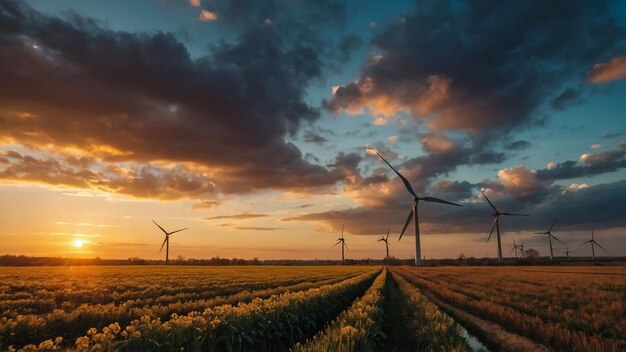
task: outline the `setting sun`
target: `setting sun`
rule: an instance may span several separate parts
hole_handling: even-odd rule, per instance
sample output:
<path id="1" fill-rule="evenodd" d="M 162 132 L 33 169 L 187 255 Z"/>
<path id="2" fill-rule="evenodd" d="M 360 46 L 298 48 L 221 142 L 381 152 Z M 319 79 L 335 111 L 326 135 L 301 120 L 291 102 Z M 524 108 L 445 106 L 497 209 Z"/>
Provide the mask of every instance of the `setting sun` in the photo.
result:
<path id="1" fill-rule="evenodd" d="M 74 247 L 79 248 L 83 247 L 84 243 L 84 241 L 80 239 L 77 239 L 73 241 L 73 243 Z"/>

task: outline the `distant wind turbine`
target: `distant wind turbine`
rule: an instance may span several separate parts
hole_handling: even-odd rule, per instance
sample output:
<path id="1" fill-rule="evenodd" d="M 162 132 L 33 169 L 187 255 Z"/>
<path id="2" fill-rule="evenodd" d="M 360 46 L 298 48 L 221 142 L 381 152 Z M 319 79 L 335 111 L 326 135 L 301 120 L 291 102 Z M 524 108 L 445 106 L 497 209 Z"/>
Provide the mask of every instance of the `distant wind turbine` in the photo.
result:
<path id="1" fill-rule="evenodd" d="M 378 242 L 384 242 L 386 246 L 386 260 L 389 261 L 389 249 L 390 243 L 389 245 L 388 239 L 390 232 L 390 227 L 386 236 L 381 236 L 378 240 Z"/>
<path id="2" fill-rule="evenodd" d="M 419 201 L 433 202 L 457 206 L 461 207 L 461 205 L 457 204 L 433 197 L 419 197 L 412 188 L 408 180 L 397 171 L 381 154 L 377 152 L 378 156 L 399 176 L 408 192 L 413 196 L 413 204 L 405 224 L 400 235 L 399 241 L 400 240 L 413 217 L 415 217 L 415 265 L 421 265 L 422 258 L 421 253 L 419 224 L 418 213 L 418 205 Z"/>
<path id="3" fill-rule="evenodd" d="M 548 235 L 547 236 L 549 240 L 550 252 L 550 260 L 553 260 L 553 250 L 552 243 L 551 239 L 553 238 L 558 241 L 567 246 L 567 244 L 555 237 L 551 232 L 557 220 L 558 219 L 555 219 L 547 232 L 538 232 L 533 234 L 546 235 Z"/>
<path id="4" fill-rule="evenodd" d="M 511 252 L 515 251 L 516 260 L 518 257 L 518 250 L 522 247 L 516 244 L 515 240 L 513 240 L 514 245 L 511 250 Z"/>
<path id="5" fill-rule="evenodd" d="M 343 236 L 344 230 L 344 225 L 342 225 L 341 236 L 341 238 L 338 238 L 336 243 L 332 246 L 330 247 L 333 247 L 341 243 L 342 257 L 342 264 L 344 263 L 345 259 L 344 247 L 347 251 L 348 248 L 345 243 L 344 234 Z"/>
<path id="6" fill-rule="evenodd" d="M 164 246 L 166 247 L 166 264 L 168 264 L 169 260 L 169 236 L 175 233 L 188 229 L 189 228 L 185 228 L 170 232 L 167 232 L 166 230 L 153 220 L 152 220 L 155 225 L 165 233 L 165 237 L 162 245 L 159 252 L 160 254 Z"/>
<path id="7" fill-rule="evenodd" d="M 566 249 L 561 252 L 567 255 L 566 256 L 568 259 L 570 256 L 570 254 L 574 254 L 574 252 L 573 251 L 569 251 L 568 247 L 566 247 Z"/>
<path id="8" fill-rule="evenodd" d="M 579 247 L 587 243 L 591 243 L 592 255 L 593 260 L 595 263 L 596 259 L 594 245 L 594 244 L 598 246 L 600 248 L 606 253 L 606 250 L 595 241 L 594 238 L 595 226 L 592 230 L 592 236 L 591 240 L 586 241 L 580 244 Z"/>
<path id="9" fill-rule="evenodd" d="M 525 259 L 524 247 L 523 242 L 523 240 L 521 244 L 519 247 L 521 254 L 522 259 Z"/>
<path id="10" fill-rule="evenodd" d="M 494 219 L 490 232 L 487 242 L 489 241 L 492 235 L 495 227 L 496 230 L 498 246 L 498 261 L 501 262 L 503 261 L 502 255 L 501 240 L 500 230 L 499 223 L 499 219 L 501 215 L 510 216 L 530 216 L 526 214 L 518 214 L 502 212 L 499 212 L 483 192 L 481 192 L 484 197 L 495 212 L 491 215 L 495 218 Z"/>

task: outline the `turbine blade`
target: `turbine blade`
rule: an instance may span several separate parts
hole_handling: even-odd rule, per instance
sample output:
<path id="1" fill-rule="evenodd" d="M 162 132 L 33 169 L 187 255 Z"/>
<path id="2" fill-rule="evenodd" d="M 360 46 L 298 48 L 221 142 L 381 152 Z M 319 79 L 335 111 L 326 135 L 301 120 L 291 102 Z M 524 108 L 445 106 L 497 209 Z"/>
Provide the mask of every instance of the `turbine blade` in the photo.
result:
<path id="1" fill-rule="evenodd" d="M 377 152 L 378 156 L 398 175 L 401 179 L 409 193 L 410 193 L 415 197 L 417 197 L 416 193 L 415 193 L 410 184 L 408 180 L 395 169 L 380 153 Z"/>
<path id="2" fill-rule="evenodd" d="M 589 241 L 582 242 L 578 247 L 579 247 L 591 242 L 593 240 L 589 240 Z"/>
<path id="3" fill-rule="evenodd" d="M 498 217 L 496 216 L 495 215 L 494 219 L 487 242 L 489 242 L 490 239 L 496 226 L 497 220 L 498 222 Z"/>
<path id="4" fill-rule="evenodd" d="M 346 244 L 345 243 L 344 241 L 343 245 L 345 248 L 345 249 L 349 251 L 349 250 Z"/>
<path id="5" fill-rule="evenodd" d="M 594 239 L 595 225 L 592 230 L 592 241 Z"/>
<path id="6" fill-rule="evenodd" d="M 413 209 L 412 207 L 406 221 L 399 238 L 400 241 L 406 229 L 411 221 L 413 217 Z"/>
<path id="7" fill-rule="evenodd" d="M 163 248 L 166 243 L 167 239 L 167 235 L 166 235 L 163 242 L 161 247 L 159 253 L 160 254 Z"/>
<path id="8" fill-rule="evenodd" d="M 537 233 L 533 233 L 533 234 L 537 234 L 544 235 L 548 233 L 544 232 L 538 232 Z"/>
<path id="9" fill-rule="evenodd" d="M 390 233 L 390 229 L 389 227 L 388 232 L 386 236 L 386 239 L 385 239 L 387 242 Z"/>
<path id="10" fill-rule="evenodd" d="M 606 253 L 606 250 L 601 246 L 594 240 L 593 243 L 594 243 Z"/>
<path id="11" fill-rule="evenodd" d="M 151 221 L 157 226 L 167 235 L 169 233 L 164 229 L 157 223 L 153 220 Z"/>
<path id="12" fill-rule="evenodd" d="M 331 246 L 331 248 L 334 247 L 340 243 L 341 243 L 341 241 L 337 241 L 334 245 Z"/>
<path id="13" fill-rule="evenodd" d="M 440 199 L 432 197 L 424 197 L 418 199 L 430 202 L 435 202 L 439 203 L 452 205 L 460 207 L 462 207 L 462 205 L 450 202 Z"/>
<path id="14" fill-rule="evenodd" d="M 501 213 L 502 215 L 515 216 L 530 216 L 527 214 L 523 214 L 507 213 Z"/>
<path id="15" fill-rule="evenodd" d="M 169 233 L 169 235 L 171 235 L 175 233 L 183 231 L 189 228 L 182 228 L 184 229 L 177 230 Z"/>
<path id="16" fill-rule="evenodd" d="M 568 245 L 562 241 L 555 236 L 551 234 L 549 235 L 553 237 L 551 238 L 553 238 L 558 241 L 565 245 Z"/>
<path id="17" fill-rule="evenodd" d="M 498 213 L 497 209 L 495 207 L 486 196 L 482 191 L 481 193 L 493 209 L 496 213 Z"/>
<path id="18" fill-rule="evenodd" d="M 551 231 L 553 228 L 558 219 L 559 218 L 555 218 L 555 219 L 549 229 L 548 232 L 552 232 Z"/>

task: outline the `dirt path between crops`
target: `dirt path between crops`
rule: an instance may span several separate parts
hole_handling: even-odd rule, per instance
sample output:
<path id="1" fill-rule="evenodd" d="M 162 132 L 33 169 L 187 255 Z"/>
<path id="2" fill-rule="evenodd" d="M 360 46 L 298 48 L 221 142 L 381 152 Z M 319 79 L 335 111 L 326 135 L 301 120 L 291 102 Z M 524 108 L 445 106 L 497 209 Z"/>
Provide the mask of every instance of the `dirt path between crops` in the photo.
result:
<path id="1" fill-rule="evenodd" d="M 521 352 L 534 351 L 547 352 L 551 350 L 525 337 L 505 331 L 500 325 L 483 319 L 460 309 L 454 307 L 438 299 L 429 291 L 420 288 L 420 291 L 443 310 L 449 314 L 463 326 L 467 328 L 472 328 L 479 331 L 474 334 L 480 336 L 488 342 L 491 348 L 495 347 L 495 351 L 512 352 Z"/>

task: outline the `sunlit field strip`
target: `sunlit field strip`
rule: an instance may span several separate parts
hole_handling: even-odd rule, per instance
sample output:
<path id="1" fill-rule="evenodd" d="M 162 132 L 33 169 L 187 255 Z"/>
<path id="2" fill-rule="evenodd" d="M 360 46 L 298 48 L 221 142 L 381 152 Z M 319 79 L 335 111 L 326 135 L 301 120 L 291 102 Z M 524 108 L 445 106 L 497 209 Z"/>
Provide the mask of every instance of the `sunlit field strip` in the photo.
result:
<path id="1" fill-rule="evenodd" d="M 312 289 L 273 296 L 267 299 L 256 299 L 249 303 L 236 306 L 226 305 L 206 309 L 202 312 L 194 312 L 184 316 L 175 316 L 167 322 L 163 323 L 158 319 L 152 320 L 147 317 L 134 321 L 122 330 L 118 324 L 113 324 L 99 332 L 94 331 L 76 340 L 76 349 L 80 351 L 90 350 L 95 346 L 107 350 L 147 351 L 156 349 L 221 351 L 226 350 L 274 351 L 287 349 L 296 343 L 312 335 L 370 287 L 376 276 L 380 273 L 380 268 L 333 285 L 327 285 Z"/>
<path id="2" fill-rule="evenodd" d="M 306 277 L 314 278 L 318 277 L 323 278 L 329 275 L 337 275 L 342 272 L 331 273 L 321 268 L 309 268 L 295 267 L 291 271 L 278 267 L 264 267 L 265 272 L 254 267 L 232 268 L 187 268 L 176 273 L 165 267 L 110 267 L 105 267 L 75 268 L 22 268 L 0 269 L 0 294 L 4 297 L 0 301 L 23 299 L 36 299 L 35 306 L 38 311 L 24 312 L 29 313 L 44 312 L 59 308 L 68 310 L 76 307 L 83 303 L 101 304 L 139 299 L 159 298 L 179 294 L 205 293 L 215 291 L 223 291 L 230 287 L 236 290 L 262 288 L 268 284 L 286 283 Z M 350 272 L 356 269 L 342 269 Z M 27 301 L 22 301 L 28 307 Z M 64 307 L 58 307 L 62 302 Z"/>
<path id="3" fill-rule="evenodd" d="M 101 328 L 111 323 L 127 324 L 134 320 L 147 316 L 152 319 L 159 318 L 163 321 L 168 320 L 172 314 L 186 314 L 193 311 L 201 311 L 209 307 L 225 304 L 235 304 L 248 302 L 255 298 L 266 298 L 276 294 L 307 289 L 323 285 L 336 283 L 358 275 L 352 274 L 325 280 L 310 282 L 302 282 L 294 285 L 278 287 L 254 291 L 245 291 L 232 295 L 215 297 L 211 299 L 185 302 L 178 302 L 166 305 L 157 305 L 138 307 L 130 307 L 125 304 L 117 305 L 112 304 L 104 305 L 81 305 L 78 309 L 68 312 L 57 310 L 52 313 L 41 315 L 29 315 L 14 319 L 0 319 L 0 338 L 7 344 L 15 343 L 32 340 L 32 336 L 37 336 L 39 341 L 61 336 L 65 338 L 73 338 L 83 335 L 91 327 Z"/>
<path id="4" fill-rule="evenodd" d="M 410 284 L 401 276 L 397 274 L 392 270 L 391 275 L 397 284 L 400 291 L 406 299 L 406 310 L 410 313 L 412 320 L 410 323 L 410 327 L 415 334 L 419 345 L 423 351 L 437 350 L 456 351 L 472 351 L 464 337 L 462 337 L 462 327 L 457 324 L 454 320 L 439 310 L 437 306 L 431 302 L 414 286 Z"/>
<path id="5" fill-rule="evenodd" d="M 285 285 L 293 285 L 302 282 L 311 282 L 343 277 L 345 273 L 321 275 L 321 273 L 310 277 L 301 276 L 294 278 L 290 277 L 284 278 L 277 277 L 276 280 L 255 282 L 253 278 L 249 278 L 249 282 L 244 284 L 236 283 L 211 283 L 210 287 L 195 286 L 192 293 L 187 291 L 191 289 L 183 278 L 178 293 L 158 295 L 153 288 L 150 294 L 142 295 L 138 292 L 131 295 L 123 295 L 124 300 L 119 301 L 120 296 L 115 300 L 99 300 L 113 303 L 101 303 L 97 302 L 94 304 L 109 304 L 122 303 L 129 307 L 140 307 L 152 305 L 163 305 L 171 303 L 212 298 L 218 296 L 224 296 L 243 291 L 249 291 L 263 289 Z M 20 314 L 40 314 L 50 312 L 55 309 L 62 309 L 66 311 L 75 310 L 89 303 L 65 301 L 59 301 L 59 296 L 55 299 L 41 299 L 36 296 L 28 299 L 0 300 L 0 307 L 3 308 L 2 317 L 13 318 Z M 84 289 L 83 295 L 88 294 Z M 353 275 L 360 272 L 348 275 Z"/>
<path id="6" fill-rule="evenodd" d="M 537 316 L 547 321 L 560 323 L 570 329 L 578 330 L 592 336 L 597 335 L 613 339 L 623 339 L 623 331 L 626 331 L 626 305 L 624 301 L 626 294 L 626 280 L 620 275 L 594 277 L 592 281 L 587 276 L 581 277 L 575 272 L 568 274 L 547 272 L 539 276 L 537 272 L 527 273 L 515 268 L 506 269 L 498 268 L 486 271 L 461 269 L 464 275 L 447 275 L 436 268 L 429 268 L 415 273 L 423 278 L 446 283 L 450 289 L 476 299 L 482 299 L 515 309 L 529 315 Z M 525 283 L 532 279 L 532 283 Z"/>
<path id="7" fill-rule="evenodd" d="M 589 336 L 579 331 L 570 330 L 561 324 L 546 322 L 538 317 L 525 314 L 514 309 L 485 300 L 477 301 L 466 295 L 451 290 L 445 282 L 433 282 L 420 277 L 414 273 L 422 269 L 412 269 L 400 268 L 397 272 L 405 278 L 419 287 L 428 290 L 444 301 L 457 307 L 479 316 L 497 323 L 509 331 L 526 336 L 545 345 L 558 349 L 569 350 L 576 350 L 594 352 L 624 350 L 620 341 Z"/>
<path id="8" fill-rule="evenodd" d="M 381 324 L 383 312 L 382 307 L 384 298 L 383 293 L 388 277 L 387 269 L 383 269 L 383 271 L 376 279 L 372 285 L 361 298 L 357 300 L 351 305 L 349 309 L 341 313 L 339 317 L 331 322 L 326 328 L 307 341 L 303 344 L 298 343 L 290 350 L 296 352 L 304 352 L 309 351 L 324 352 L 347 351 L 360 351 L 373 350 L 376 346 L 377 339 L 380 339 Z"/>
<path id="9" fill-rule="evenodd" d="M 78 309 L 68 312 L 60 310 L 40 316 L 30 315 L 24 316 L 17 319 L 0 319 L 0 336 L 5 345 L 27 341 L 41 341 L 59 336 L 67 338 L 72 338 L 83 335 L 90 327 L 102 327 L 112 323 L 117 322 L 123 325 L 145 316 L 155 319 L 167 320 L 173 313 L 184 314 L 194 311 L 201 311 L 209 307 L 222 304 L 235 304 L 243 302 L 248 302 L 257 297 L 265 297 L 286 292 L 307 289 L 323 285 L 336 283 L 355 276 L 363 272 L 365 268 L 348 275 L 344 274 L 338 277 L 333 274 L 330 279 L 299 282 L 293 285 L 281 286 L 253 291 L 245 291 L 232 295 L 215 297 L 211 299 L 185 302 L 177 302 L 166 305 L 156 305 L 141 307 L 130 307 L 125 304 L 119 305 L 82 305 Z M 366 268 L 370 272 L 373 268 Z"/>

